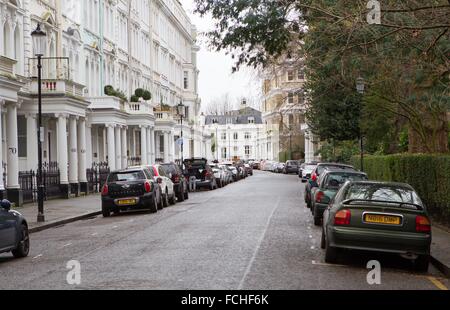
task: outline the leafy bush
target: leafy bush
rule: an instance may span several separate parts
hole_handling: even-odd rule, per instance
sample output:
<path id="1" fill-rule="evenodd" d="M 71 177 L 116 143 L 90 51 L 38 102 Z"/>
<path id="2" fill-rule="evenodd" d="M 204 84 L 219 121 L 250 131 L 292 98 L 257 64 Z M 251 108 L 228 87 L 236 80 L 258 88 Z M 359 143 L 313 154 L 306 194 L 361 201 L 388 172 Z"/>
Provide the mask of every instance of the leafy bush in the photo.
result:
<path id="1" fill-rule="evenodd" d="M 370 179 L 384 181 L 390 181 L 408 183 L 416 190 L 432 216 L 439 221 L 443 222 L 450 223 L 450 155 L 416 154 L 397 154 L 399 155 L 377 156 L 366 156 L 364 162 L 364 169 L 368 174 Z M 351 160 L 352 164 L 356 167 L 360 167 L 359 157 L 354 156 Z"/>
<path id="2" fill-rule="evenodd" d="M 116 90 L 110 85 L 106 85 L 104 88 L 104 91 L 105 95 L 112 96 L 122 99 L 123 101 L 127 101 L 127 97 L 126 96 L 123 92 Z"/>
<path id="3" fill-rule="evenodd" d="M 139 97 L 137 98 L 142 98 L 144 93 L 144 89 L 140 88 L 137 88 L 135 91 L 135 96 Z"/>

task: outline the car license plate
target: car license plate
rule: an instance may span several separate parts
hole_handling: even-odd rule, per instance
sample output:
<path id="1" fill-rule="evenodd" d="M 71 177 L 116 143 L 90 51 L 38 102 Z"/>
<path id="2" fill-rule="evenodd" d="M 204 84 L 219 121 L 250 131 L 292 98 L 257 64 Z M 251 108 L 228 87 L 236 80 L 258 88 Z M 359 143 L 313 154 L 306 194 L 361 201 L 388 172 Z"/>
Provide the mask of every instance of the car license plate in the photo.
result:
<path id="1" fill-rule="evenodd" d="M 134 205 L 138 202 L 137 201 L 136 199 L 119 199 L 118 201 L 117 199 L 117 204 L 121 206 L 128 205 Z"/>
<path id="2" fill-rule="evenodd" d="M 400 225 L 401 223 L 401 217 L 397 216 L 384 215 L 374 214 L 365 214 L 364 219 L 365 222 L 368 223 L 382 224 L 391 225 Z"/>

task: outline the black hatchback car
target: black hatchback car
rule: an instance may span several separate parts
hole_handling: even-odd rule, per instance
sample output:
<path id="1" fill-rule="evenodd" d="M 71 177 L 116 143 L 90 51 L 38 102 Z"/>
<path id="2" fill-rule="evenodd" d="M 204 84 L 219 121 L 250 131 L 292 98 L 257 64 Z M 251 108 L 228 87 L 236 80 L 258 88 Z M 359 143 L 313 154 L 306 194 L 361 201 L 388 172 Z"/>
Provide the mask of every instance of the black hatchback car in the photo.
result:
<path id="1" fill-rule="evenodd" d="M 27 222 L 23 216 L 18 212 L 11 209 L 11 203 L 7 200 L 0 201 L 0 253 L 12 252 L 13 256 L 17 258 L 20 258 L 28 256 L 30 247 L 29 235 Z"/>
<path id="2" fill-rule="evenodd" d="M 112 172 L 109 174 L 106 182 L 102 189 L 102 213 L 104 217 L 109 217 L 112 212 L 117 214 L 121 211 L 143 209 L 147 209 L 156 214 L 158 208 L 158 204 L 161 200 L 161 192 L 159 184 L 155 182 L 151 171 L 146 168 L 137 168 L 135 169 L 128 169 Z"/>
<path id="3" fill-rule="evenodd" d="M 174 190 L 177 197 L 178 202 L 183 202 L 183 201 L 188 199 L 189 197 L 189 191 L 188 193 L 189 188 L 188 183 L 184 175 L 182 170 L 177 164 L 173 163 L 168 163 L 170 164 L 162 164 L 161 166 L 165 169 L 166 173 L 171 179 L 174 184 Z"/>

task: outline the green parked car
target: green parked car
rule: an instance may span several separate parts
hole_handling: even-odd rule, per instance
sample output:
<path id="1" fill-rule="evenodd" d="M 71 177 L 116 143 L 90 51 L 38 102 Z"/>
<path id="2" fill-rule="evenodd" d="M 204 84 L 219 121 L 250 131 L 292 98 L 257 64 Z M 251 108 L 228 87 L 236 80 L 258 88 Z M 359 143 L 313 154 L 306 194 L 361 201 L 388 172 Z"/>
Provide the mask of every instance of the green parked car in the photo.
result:
<path id="1" fill-rule="evenodd" d="M 397 253 L 404 257 L 413 261 L 415 269 L 419 271 L 427 271 L 429 263 L 431 239 L 431 225 L 426 208 L 413 188 L 406 184 L 363 181 L 364 182 L 348 182 L 342 186 L 325 211 L 323 217 L 323 224 L 321 246 L 325 251 L 325 262 L 330 263 L 335 263 L 340 249 L 360 250 L 393 253 Z"/>
<path id="2" fill-rule="evenodd" d="M 368 180 L 367 174 L 361 172 L 353 171 L 347 171 L 339 169 L 336 170 L 330 169 L 324 172 L 318 179 L 318 187 L 311 188 L 311 211 L 313 215 L 314 219 L 314 225 L 319 226 L 322 220 L 323 214 L 325 210 L 330 202 L 334 197 L 338 191 L 340 187 L 348 181 L 363 181 Z"/>

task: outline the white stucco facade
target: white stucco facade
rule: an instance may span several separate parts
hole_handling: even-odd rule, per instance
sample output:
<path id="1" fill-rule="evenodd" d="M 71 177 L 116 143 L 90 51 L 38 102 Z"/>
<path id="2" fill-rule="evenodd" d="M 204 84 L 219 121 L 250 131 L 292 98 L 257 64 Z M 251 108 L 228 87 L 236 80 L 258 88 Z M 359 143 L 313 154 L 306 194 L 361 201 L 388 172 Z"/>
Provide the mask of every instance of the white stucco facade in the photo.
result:
<path id="1" fill-rule="evenodd" d="M 181 126 L 173 108 L 182 101 L 186 106 L 186 117 L 183 123 L 184 145 L 184 157 L 205 156 L 209 140 L 201 123 L 199 112 L 201 103 L 198 94 L 198 82 L 196 30 L 178 1 L 171 0 L 0 0 L 0 74 L 1 142 L 0 159 L 3 163 L 0 173 L 6 171 L 6 180 L 0 179 L 0 191 L 21 191 L 19 172 L 37 170 L 37 62 L 34 58 L 31 34 L 39 22 L 46 33 L 47 47 L 43 62 L 42 82 L 43 142 L 43 161 L 48 164 L 56 163 L 59 170 L 59 183 L 68 188 L 68 194 L 78 194 L 87 181 L 86 170 L 97 164 L 107 165 L 113 170 L 136 164 L 149 164 L 158 161 L 175 161 L 181 157 L 179 147 L 174 143 L 181 135 Z M 151 99 L 131 98 L 137 88 L 151 92 Z M 113 94 L 105 95 L 105 85 L 114 90 Z"/>

